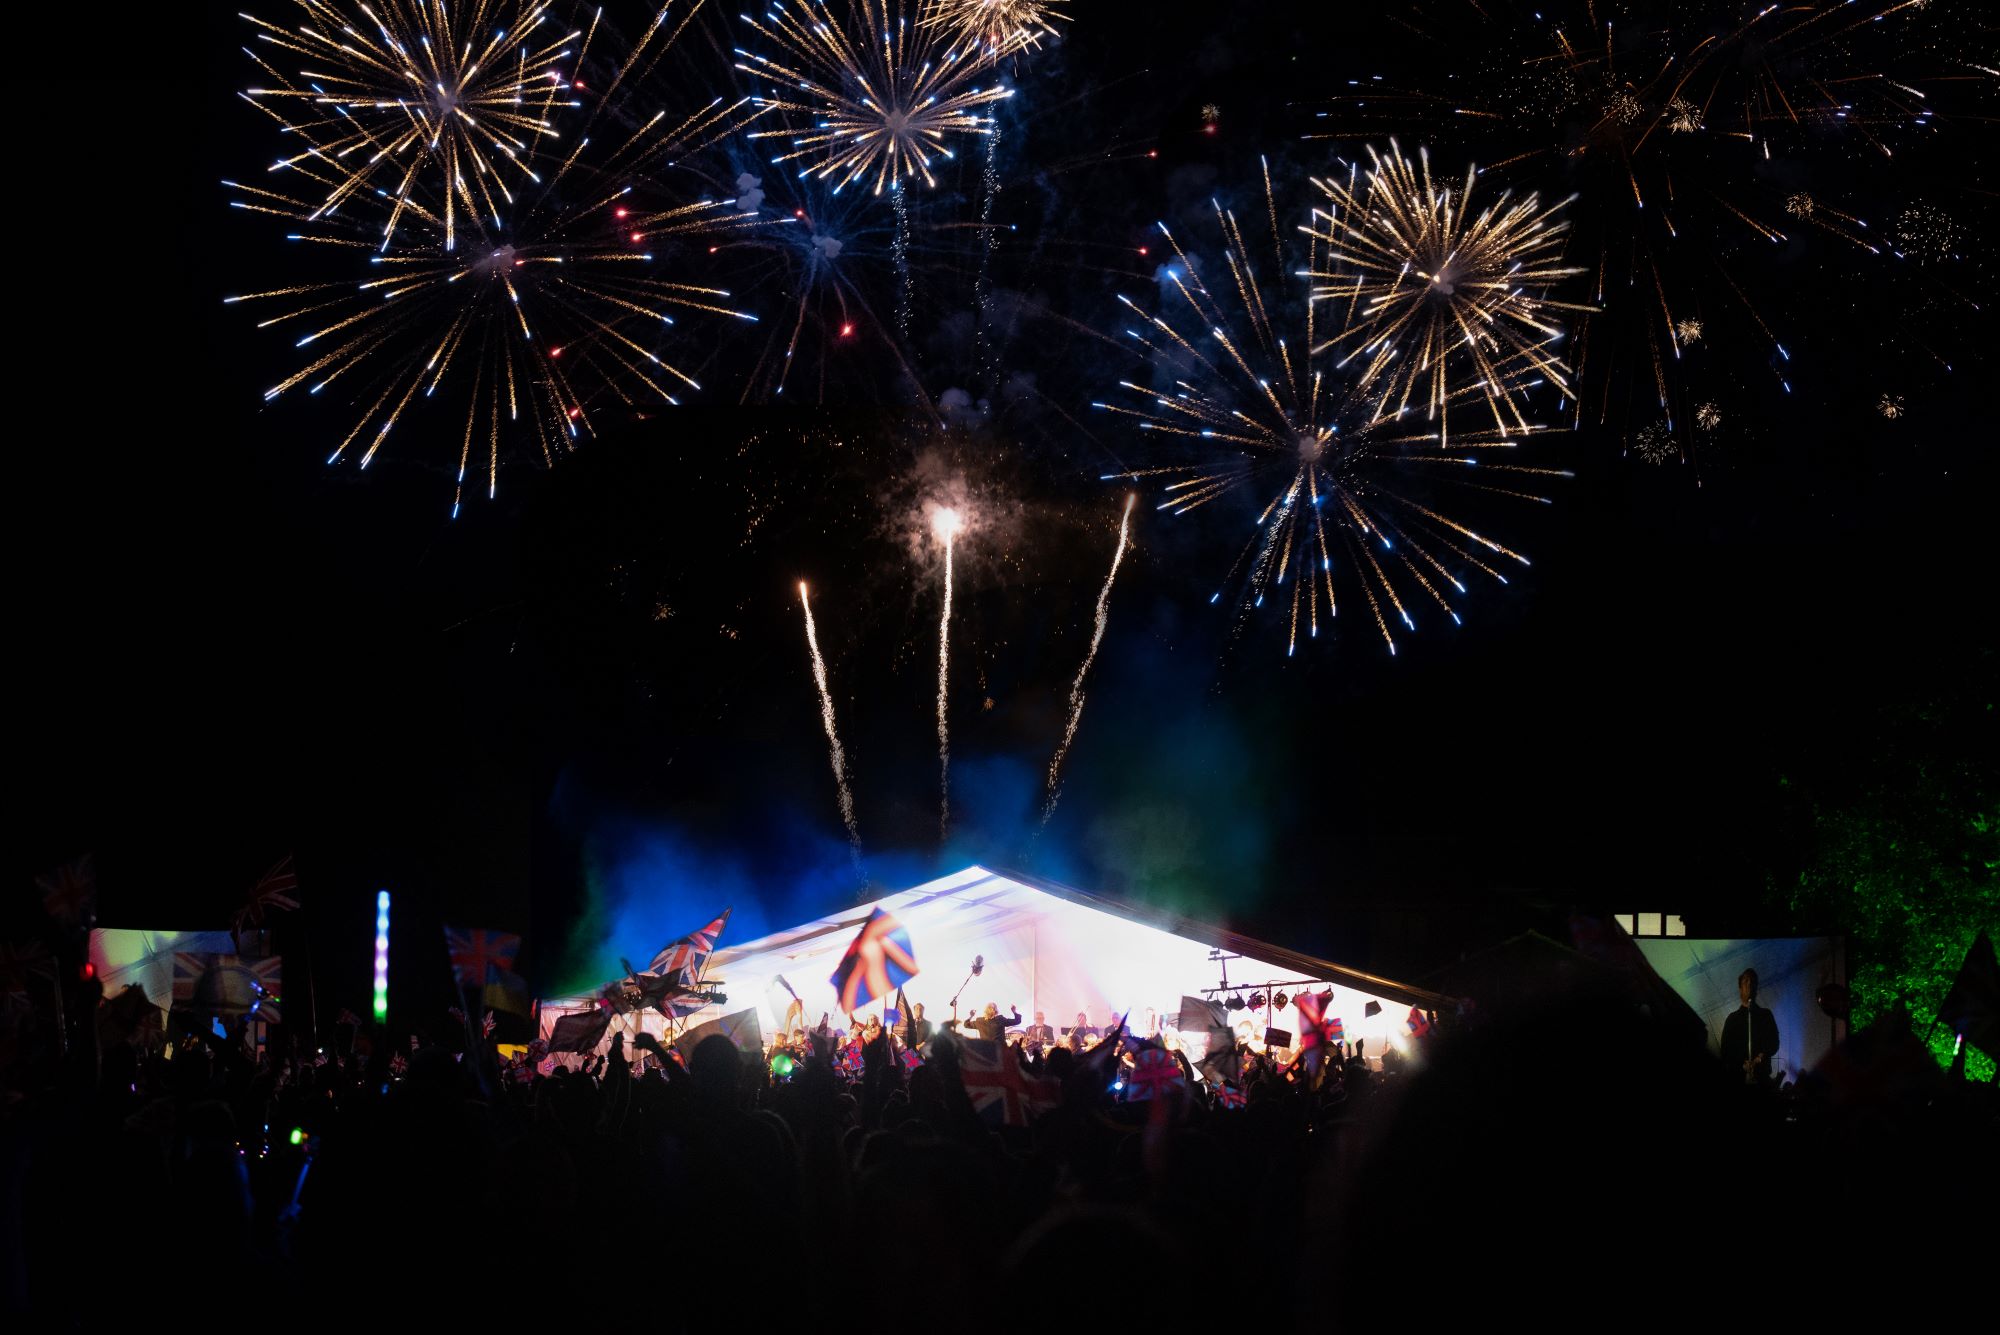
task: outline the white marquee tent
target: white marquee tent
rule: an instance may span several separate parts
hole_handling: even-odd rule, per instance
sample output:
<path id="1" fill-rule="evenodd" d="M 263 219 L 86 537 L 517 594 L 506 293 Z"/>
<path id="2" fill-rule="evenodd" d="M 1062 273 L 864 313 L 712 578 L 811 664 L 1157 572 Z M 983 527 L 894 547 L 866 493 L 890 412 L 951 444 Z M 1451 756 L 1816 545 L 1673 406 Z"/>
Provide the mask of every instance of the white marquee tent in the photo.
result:
<path id="1" fill-rule="evenodd" d="M 1060 1031 L 1082 1010 L 1094 1026 L 1126 1013 L 1135 1032 L 1173 1024 L 1182 997 L 1218 986 L 1226 963 L 1228 981 L 1246 997 L 1257 988 L 1299 990 L 1300 983 L 1331 985 L 1335 1000 L 1326 1015 L 1343 1019 L 1348 1040 L 1366 1039 L 1371 1053 L 1403 1038 L 1409 1008 L 1435 1009 L 1449 1003 L 1442 996 L 1208 925 L 1120 903 L 1037 879 L 975 867 L 743 944 L 724 944 L 711 958 L 706 976 L 729 1000 L 687 1018 L 690 1025 L 755 1007 L 767 1038 L 783 1020 L 767 997 L 781 975 L 803 1000 L 808 1025 L 836 1007 L 829 976 L 858 931 L 878 904 L 906 927 L 921 970 L 905 992 L 934 1022 L 949 1019 L 951 998 L 965 985 L 958 1014 L 968 1016 L 989 1002 L 1019 1007 L 1025 1024 L 1040 1009 Z M 1231 1018 L 1290 1030 L 1297 1008 L 1237 1012 Z M 590 1004 L 582 998 L 542 1003 L 543 1035 L 559 1016 Z M 984 956 L 984 973 L 965 986 L 974 956 Z M 663 1018 L 649 1011 L 641 1022 L 659 1035 Z M 1381 1003 L 1378 1015 L 1364 1015 L 1369 1001 Z M 880 1014 L 884 1002 L 876 1001 L 861 1012 Z M 1241 958 L 1211 959 L 1214 951 Z"/>

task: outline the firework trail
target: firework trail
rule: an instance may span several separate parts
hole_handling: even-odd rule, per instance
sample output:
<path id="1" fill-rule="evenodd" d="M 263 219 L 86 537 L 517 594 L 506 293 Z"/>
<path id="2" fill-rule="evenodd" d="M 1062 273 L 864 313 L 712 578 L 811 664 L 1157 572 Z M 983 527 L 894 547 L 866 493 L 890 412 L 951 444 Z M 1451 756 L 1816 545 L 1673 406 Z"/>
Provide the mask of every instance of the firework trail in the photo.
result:
<path id="1" fill-rule="evenodd" d="M 822 724 L 829 743 L 831 764 L 836 783 L 839 808 L 847 830 L 852 862 L 858 874 L 861 870 L 861 845 L 852 792 L 847 773 L 844 749 L 837 733 L 834 710 L 829 688 L 827 669 L 817 641 L 815 623 L 809 601 L 807 584 L 801 580 L 799 588 L 814 679 L 820 699 Z"/>
<path id="2" fill-rule="evenodd" d="M 1000 138 L 1000 126 L 996 117 L 992 132 L 987 136 L 985 159 L 982 173 L 981 236 L 981 252 L 975 283 L 974 357 L 976 369 L 997 386 L 998 368 L 992 332 L 989 326 L 990 269 L 994 246 L 993 212 L 999 188 L 997 154 Z"/>
<path id="3" fill-rule="evenodd" d="M 1137 494 L 1128 493 L 1122 515 L 1118 543 L 1111 566 L 1097 600 L 1094 631 L 1089 648 L 1072 685 L 1069 697 L 1070 710 L 1064 734 L 1049 764 L 1045 805 L 1042 821 L 1045 826 L 1052 816 L 1060 796 L 1060 770 L 1078 727 L 1085 700 L 1084 683 L 1098 651 L 1108 623 L 1108 602 L 1116 576 L 1129 542 L 1129 521 Z"/>
<path id="4" fill-rule="evenodd" d="M 891 190 L 892 203 L 896 225 L 892 250 L 897 279 L 897 296 L 896 319 L 898 331 L 906 340 L 910 333 L 913 299 L 913 279 L 910 263 L 911 223 L 909 204 L 904 188 L 899 181 Z"/>
<path id="5" fill-rule="evenodd" d="M 933 516 L 934 531 L 944 546 L 944 592 L 939 628 L 938 688 L 936 701 L 940 772 L 940 838 L 946 837 L 949 826 L 949 740 L 948 717 L 949 634 L 953 597 L 953 567 L 955 540 L 962 527 L 962 520 L 955 509 L 941 507 Z"/>

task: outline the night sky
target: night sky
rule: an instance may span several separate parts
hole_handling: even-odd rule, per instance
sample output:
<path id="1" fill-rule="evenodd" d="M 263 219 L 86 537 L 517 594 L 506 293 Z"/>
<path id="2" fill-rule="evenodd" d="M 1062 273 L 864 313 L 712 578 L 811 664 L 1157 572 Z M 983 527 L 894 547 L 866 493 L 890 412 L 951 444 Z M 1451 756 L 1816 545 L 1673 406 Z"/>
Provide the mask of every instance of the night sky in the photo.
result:
<path id="1" fill-rule="evenodd" d="M 230 213 L 217 182 L 261 165 L 273 136 L 234 92 L 250 80 L 232 12 L 189 23 L 37 142 L 41 233 L 16 242 L 16 271 L 36 295 L 16 306 L 15 561 L 17 875 L 95 849 L 107 925 L 214 927 L 266 864 L 296 853 L 323 1005 L 362 1003 L 373 890 L 391 886 L 411 940 L 443 920 L 526 931 L 528 971 L 543 988 L 572 985 L 612 925 L 671 934 L 733 901 L 738 938 L 865 898 L 847 866 L 795 587 L 811 580 L 872 876 L 893 889 L 977 859 L 1200 915 L 1340 958 L 1418 973 L 1549 903 L 1683 911 L 1697 933 L 1770 927 L 1762 892 L 1796 866 L 1799 832 L 1781 778 L 1864 776 L 1881 716 L 1914 697 L 1992 680 L 1990 324 L 1930 315 L 1928 290 L 1886 260 L 1865 266 L 1817 236 L 1775 251 L 1762 275 L 1796 341 L 1786 394 L 1759 359 L 1724 376 L 1730 432 L 1691 463 L 1651 467 L 1621 456 L 1632 407 L 1547 447 L 1577 477 L 1502 526 L 1535 563 L 1504 593 L 1481 592 L 1460 629 L 1427 625 L 1392 660 L 1357 621 L 1286 660 L 1278 614 L 1255 613 L 1238 636 L 1209 597 L 1255 515 L 1253 502 L 1170 520 L 1143 490 L 1058 811 L 1038 833 L 1040 787 L 1112 548 L 1135 441 L 1090 404 L 1135 370 L 1114 295 L 1151 296 L 1156 260 L 1138 255 L 1156 218 L 1192 228 L 1211 194 L 1255 212 L 1260 155 L 1288 199 L 1339 145 L 1301 140 L 1350 76 L 1424 77 L 1433 66 L 1392 9 L 1366 29 L 1322 27 L 1315 5 L 1145 7 L 1145 22 L 1111 22 L 1085 4 L 1063 40 L 1021 67 L 1000 161 L 997 381 L 980 378 L 968 331 L 975 243 L 944 226 L 976 210 L 977 165 L 922 201 L 914 334 L 898 355 L 881 240 L 855 245 L 856 335 L 813 321 L 783 399 L 768 401 L 768 342 L 789 290 L 785 260 L 750 246 L 692 258 L 766 321 L 689 336 L 704 391 L 683 408 L 618 420 L 551 472 L 522 462 L 451 521 L 449 428 L 412 425 L 367 473 L 323 462 L 346 422 L 327 404 L 261 400 L 292 352 L 220 299 L 285 261 L 271 227 Z M 926 485 L 963 479 L 990 522 L 961 548 L 953 668 L 954 833 L 939 847 L 934 719 L 938 571 L 907 542 Z M 1983 126 L 1948 126 L 1892 175 L 1857 159 L 1847 196 L 1883 209 L 1920 194 L 1976 225 L 1992 201 Z M 739 138 L 699 168 L 725 182 L 757 156 Z M 412 988 L 441 988 L 442 951 L 398 962 Z M 1950 350 L 1948 373 L 1895 332 L 1917 321 Z M 1456 906 L 1460 940 L 1411 925 L 1436 905 Z M 938 413 L 951 388 L 991 398 L 986 413 Z M 1899 421 L 1872 411 L 1882 392 L 1906 396 Z M 1964 262 L 1953 281 L 1978 291 L 1985 262 Z M 1429 137 L 1440 160 L 1478 151 Z M 637 958 L 658 940 L 611 941 Z"/>

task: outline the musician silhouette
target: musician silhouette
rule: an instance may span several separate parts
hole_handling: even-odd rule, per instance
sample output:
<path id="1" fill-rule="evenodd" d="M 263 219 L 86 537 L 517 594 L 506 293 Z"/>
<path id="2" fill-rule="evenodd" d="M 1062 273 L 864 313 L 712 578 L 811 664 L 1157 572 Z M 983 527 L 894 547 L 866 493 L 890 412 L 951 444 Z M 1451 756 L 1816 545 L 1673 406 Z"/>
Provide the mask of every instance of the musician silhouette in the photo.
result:
<path id="1" fill-rule="evenodd" d="M 996 1041 L 1003 1038 L 1007 1029 L 1020 1025 L 1021 1017 L 1017 1007 L 1010 1007 L 1011 1016 L 1005 1017 L 1000 1016 L 997 1002 L 988 1002 L 980 1015 L 964 1022 L 965 1026 L 977 1032 L 982 1039 Z"/>
<path id="2" fill-rule="evenodd" d="M 1036 1011 L 1033 1018 L 1033 1023 L 1025 1030 L 1024 1041 L 1037 1044 L 1046 1049 L 1055 1045 L 1056 1037 L 1056 1030 L 1046 1023 L 1044 1012 Z"/>
<path id="3" fill-rule="evenodd" d="M 1778 1049 L 1780 1039 L 1778 1027 L 1773 1012 L 1757 1004 L 1758 977 L 1754 969 L 1744 969 L 1738 980 L 1740 1006 L 1725 1019 L 1720 1044 L 1720 1057 L 1729 1070 L 1742 1072 L 1747 1085 L 1760 1085 L 1770 1078 L 1770 1059 Z"/>

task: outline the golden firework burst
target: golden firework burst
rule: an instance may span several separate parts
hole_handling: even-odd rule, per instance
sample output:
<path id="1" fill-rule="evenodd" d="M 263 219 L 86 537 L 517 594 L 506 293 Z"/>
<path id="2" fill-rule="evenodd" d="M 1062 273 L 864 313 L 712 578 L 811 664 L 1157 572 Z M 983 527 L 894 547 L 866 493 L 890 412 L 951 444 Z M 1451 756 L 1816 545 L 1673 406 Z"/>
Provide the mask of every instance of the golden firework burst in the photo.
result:
<path id="1" fill-rule="evenodd" d="M 941 29 L 955 45 L 971 44 L 995 55 L 1040 47 L 1042 40 L 1059 35 L 1055 24 L 1070 21 L 1065 9 L 1068 0 L 929 0 L 920 21 L 925 26 Z"/>
<path id="2" fill-rule="evenodd" d="M 1385 156 L 1370 149 L 1370 166 L 1350 165 L 1346 177 L 1314 178 L 1324 199 L 1305 229 L 1317 245 L 1315 261 L 1307 271 L 1313 300 L 1332 314 L 1336 329 L 1312 350 L 1336 352 L 1340 369 L 1358 363 L 1358 389 L 1378 388 L 1396 415 L 1418 407 L 1448 435 L 1447 405 L 1473 397 L 1489 405 L 1494 427 L 1525 429 L 1518 394 L 1543 379 L 1569 397 L 1568 371 L 1556 350 L 1565 335 L 1555 313 L 1591 309 L 1552 298 L 1554 289 L 1583 270 L 1561 263 L 1566 224 L 1534 194 L 1516 198 L 1509 189 L 1483 205 L 1474 204 L 1479 173 L 1470 166 L 1458 186 L 1433 181 L 1426 150 L 1412 163 L 1392 140 Z"/>
<path id="3" fill-rule="evenodd" d="M 1414 631 L 1427 606 L 1459 622 L 1452 598 L 1466 594 L 1475 571 L 1505 584 L 1508 561 L 1528 565 L 1528 558 L 1472 527 L 1450 500 L 1498 496 L 1544 504 L 1550 499 L 1532 487 L 1568 472 L 1516 461 L 1517 453 L 1545 427 L 1502 423 L 1445 437 L 1439 425 L 1408 422 L 1379 380 L 1371 390 L 1333 364 L 1330 343 L 1320 338 L 1311 290 L 1282 280 L 1317 268 L 1323 246 L 1314 229 L 1302 228 L 1306 253 L 1294 258 L 1280 233 L 1267 170 L 1261 211 L 1270 235 L 1252 251 L 1234 211 L 1215 203 L 1213 217 L 1223 245 L 1220 276 L 1212 287 L 1172 229 L 1159 227 L 1173 258 L 1162 271 L 1160 308 L 1154 312 L 1121 295 L 1136 320 L 1126 332 L 1149 359 L 1151 385 L 1120 381 L 1128 396 L 1095 405 L 1133 423 L 1165 449 L 1178 444 L 1187 462 L 1152 463 L 1108 477 L 1158 479 L 1164 488 L 1157 509 L 1181 516 L 1247 491 L 1260 507 L 1255 531 L 1223 579 L 1226 588 L 1243 575 L 1241 610 L 1246 614 L 1273 593 L 1289 602 L 1288 654 L 1336 615 L 1338 585 L 1351 579 L 1391 653 L 1397 644 L 1392 622 Z M 1498 367 L 1509 401 L 1524 391 L 1529 369 Z M 1477 401 L 1487 392 L 1467 379 L 1442 390 L 1450 401 Z"/>
<path id="4" fill-rule="evenodd" d="M 567 73 L 587 34 L 554 21 L 548 0 L 485 0 L 455 7 L 426 0 L 297 0 L 303 20 L 288 28 L 244 14 L 255 30 L 249 54 L 272 83 L 246 90 L 242 97 L 281 124 L 296 147 L 270 168 L 311 185 L 287 190 L 310 200 L 313 221 L 383 196 L 391 201 L 382 227 L 381 248 L 387 251 L 405 224 L 436 221 L 446 250 L 455 248 L 464 217 L 474 214 L 498 224 L 521 188 L 534 186 L 542 158 L 557 147 L 557 109 L 577 106 Z"/>
<path id="5" fill-rule="evenodd" d="M 942 26 L 911 21 L 909 0 L 856 0 L 836 14 L 823 0 L 777 0 L 761 18 L 746 17 L 745 22 L 779 51 L 775 57 L 739 50 L 738 70 L 774 80 L 772 92 L 755 100 L 766 111 L 805 119 L 806 127 L 757 131 L 750 138 L 784 140 L 789 146 L 773 163 L 797 162 L 837 190 L 860 180 L 878 194 L 914 178 L 934 186 L 934 160 L 952 157 L 955 140 L 991 134 L 991 120 L 982 111 L 1012 95 L 1012 90 L 996 82 L 979 83 L 982 74 L 991 74 L 990 51 L 973 41 L 955 41 Z"/>

